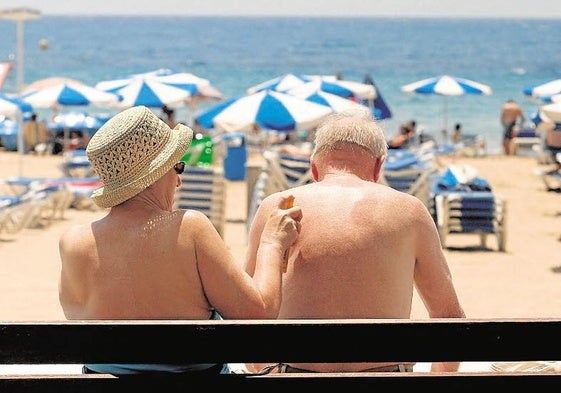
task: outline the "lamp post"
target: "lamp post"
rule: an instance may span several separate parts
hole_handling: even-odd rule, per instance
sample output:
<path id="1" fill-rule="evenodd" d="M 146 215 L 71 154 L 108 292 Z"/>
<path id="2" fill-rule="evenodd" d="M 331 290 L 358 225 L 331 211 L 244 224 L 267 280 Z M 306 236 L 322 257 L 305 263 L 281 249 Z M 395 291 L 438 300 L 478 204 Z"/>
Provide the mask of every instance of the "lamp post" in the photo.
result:
<path id="1" fill-rule="evenodd" d="M 21 92 L 24 86 L 24 21 L 32 19 L 39 19 L 41 15 L 39 11 L 27 8 L 13 8 L 15 9 L 4 10 L 0 10 L 0 19 L 6 19 L 16 21 L 16 33 L 17 47 L 16 58 L 17 82 L 16 86 L 18 91 Z"/>
<path id="2" fill-rule="evenodd" d="M 24 21 L 32 19 L 39 19 L 41 15 L 39 11 L 26 8 L 13 8 L 15 9 L 4 10 L 0 10 L 0 19 L 6 19 L 16 21 L 16 34 L 17 46 L 16 59 L 17 81 L 16 85 L 18 93 L 22 91 L 24 86 Z M 20 158 L 19 161 L 19 176 L 23 175 L 23 164 L 22 159 L 24 152 L 23 123 L 23 115 L 20 110 L 17 115 L 18 129 L 18 150 Z"/>

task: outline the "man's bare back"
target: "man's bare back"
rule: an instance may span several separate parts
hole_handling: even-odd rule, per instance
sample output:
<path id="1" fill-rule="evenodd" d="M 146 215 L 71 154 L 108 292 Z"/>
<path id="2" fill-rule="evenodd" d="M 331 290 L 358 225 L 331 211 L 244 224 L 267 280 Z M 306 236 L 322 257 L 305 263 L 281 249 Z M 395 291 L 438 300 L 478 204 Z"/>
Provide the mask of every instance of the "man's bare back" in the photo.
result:
<path id="1" fill-rule="evenodd" d="M 516 102 L 512 101 L 508 101 L 503 105 L 502 110 L 501 120 L 504 126 L 508 124 L 516 122 L 519 118 L 524 119 L 523 113 L 520 107 Z"/>
<path id="2" fill-rule="evenodd" d="M 425 205 L 417 198 L 377 183 L 385 155 L 385 148 L 366 147 L 376 143 L 372 136 L 352 135 L 344 125 L 337 123 L 326 138 L 330 148 L 314 152 L 311 160 L 312 172 L 315 182 L 269 196 L 261 203 L 250 228 L 246 269 L 252 275 L 258 242 L 264 221 L 280 198 L 288 192 L 294 196 L 303 213 L 300 236 L 290 249 L 288 268 L 283 279 L 282 298 L 279 319 L 327 318 L 410 318 L 414 285 L 425 302 L 430 317 L 464 317 L 463 312 L 455 292 L 434 221 Z M 288 363 L 293 367 L 316 371 L 359 371 L 396 363 L 362 363 L 346 364 L 324 363 Z M 353 141 L 364 139 L 373 142 L 358 146 L 354 143 L 338 141 L 347 132 L 351 134 L 348 138 Z M 320 127 L 316 132 L 316 140 L 326 132 Z M 365 129 L 373 132 L 371 123 L 365 123 Z M 342 117 L 334 122 L 344 122 L 349 119 Z M 359 129 L 353 125 L 350 130 Z"/>

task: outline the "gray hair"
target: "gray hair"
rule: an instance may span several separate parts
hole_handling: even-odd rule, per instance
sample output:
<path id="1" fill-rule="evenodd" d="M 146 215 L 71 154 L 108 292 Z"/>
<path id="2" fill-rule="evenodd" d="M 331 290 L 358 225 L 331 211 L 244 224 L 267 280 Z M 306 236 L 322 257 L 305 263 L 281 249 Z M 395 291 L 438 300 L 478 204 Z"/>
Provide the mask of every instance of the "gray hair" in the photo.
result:
<path id="1" fill-rule="evenodd" d="M 321 152 L 328 152 L 336 149 L 339 144 L 344 143 L 354 144 L 365 149 L 376 158 L 387 155 L 387 144 L 383 130 L 380 128 L 370 111 L 364 110 L 351 110 L 329 115 L 319 126 L 315 132 L 314 145 L 315 143 L 314 153 Z"/>

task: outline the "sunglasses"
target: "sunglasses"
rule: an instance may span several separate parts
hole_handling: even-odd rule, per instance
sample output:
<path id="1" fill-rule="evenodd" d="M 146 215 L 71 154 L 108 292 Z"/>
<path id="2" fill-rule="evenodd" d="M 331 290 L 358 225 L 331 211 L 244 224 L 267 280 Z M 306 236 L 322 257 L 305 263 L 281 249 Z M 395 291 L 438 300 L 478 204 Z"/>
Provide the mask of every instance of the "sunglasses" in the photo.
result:
<path id="1" fill-rule="evenodd" d="M 184 172 L 185 168 L 185 162 L 179 162 L 175 164 L 173 168 L 178 175 L 182 174 Z"/>

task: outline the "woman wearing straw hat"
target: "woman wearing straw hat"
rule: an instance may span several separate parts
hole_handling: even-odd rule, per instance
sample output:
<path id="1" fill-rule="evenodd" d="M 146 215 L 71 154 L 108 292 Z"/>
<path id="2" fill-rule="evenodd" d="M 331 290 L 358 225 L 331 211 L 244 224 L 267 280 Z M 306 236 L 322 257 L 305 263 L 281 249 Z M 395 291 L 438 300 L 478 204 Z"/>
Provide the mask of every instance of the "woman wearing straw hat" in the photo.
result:
<path id="1" fill-rule="evenodd" d="M 227 318 L 276 318 L 280 307 L 283 254 L 297 238 L 301 216 L 300 208 L 281 209 L 286 200 L 271 215 L 262 239 L 257 272 L 253 278 L 244 272 L 234 258 L 208 218 L 199 211 L 173 210 L 175 188 L 182 184 L 178 174 L 183 172 L 184 164 L 178 162 L 188 149 L 193 133 L 191 129 L 181 124 L 172 129 L 145 107 L 134 107 L 117 114 L 96 132 L 87 146 L 86 154 L 104 186 L 93 193 L 92 198 L 98 206 L 109 209 L 106 216 L 94 222 L 69 228 L 60 238 L 59 247 L 62 264 L 60 283 L 60 301 L 67 319 L 208 319 L 223 316 Z M 154 365 L 120 365 L 87 365 L 83 371 L 117 374 L 129 374 L 161 371 L 180 372 L 195 371 L 219 373 L 224 371 L 222 364 Z"/>

